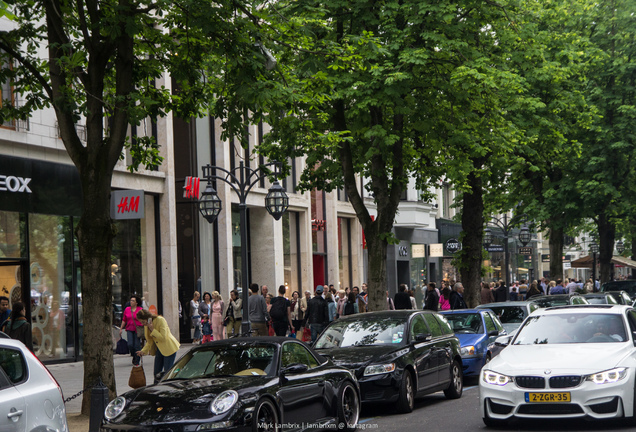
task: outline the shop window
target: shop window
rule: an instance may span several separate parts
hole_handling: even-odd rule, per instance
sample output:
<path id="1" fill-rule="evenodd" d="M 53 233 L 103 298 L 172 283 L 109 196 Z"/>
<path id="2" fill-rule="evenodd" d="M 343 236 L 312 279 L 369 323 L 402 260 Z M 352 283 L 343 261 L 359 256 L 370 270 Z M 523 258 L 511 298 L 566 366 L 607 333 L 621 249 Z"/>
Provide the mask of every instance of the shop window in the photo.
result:
<path id="1" fill-rule="evenodd" d="M 51 215 L 29 214 L 29 243 L 32 325 L 34 353 L 39 357 L 61 359 L 74 356 L 73 331 L 73 304 L 71 300 L 72 282 L 73 233 L 70 217 Z"/>
<path id="2" fill-rule="evenodd" d="M 21 256 L 21 249 L 20 234 L 22 226 L 20 222 L 20 214 L 16 212 L 10 212 L 0 211 L 0 258 L 16 258 Z"/>
<path id="3" fill-rule="evenodd" d="M 442 217 L 447 219 L 450 218 L 451 196 L 450 185 L 445 183 L 442 187 Z"/>
<path id="4" fill-rule="evenodd" d="M 339 284 L 336 289 L 344 289 L 347 287 L 352 285 L 351 258 L 351 219 L 347 218 L 338 218 L 338 244 L 339 266 Z"/>
<path id="5" fill-rule="evenodd" d="M 11 106 L 15 106 L 15 98 L 14 89 L 9 79 L 7 79 L 0 84 L 0 106 L 4 106 L 9 103 Z M 2 127 L 12 129 L 16 129 L 16 123 L 14 119 L 7 119 L 2 123 Z M 13 69 L 13 65 L 12 62 L 6 59 L 2 59 L 2 69 Z"/>
<path id="6" fill-rule="evenodd" d="M 287 291 L 286 295 L 290 299 L 293 292 L 297 291 L 302 294 L 300 283 L 300 254 L 299 227 L 299 212 L 288 211 L 282 216 L 283 235 L 284 269 L 284 281 Z"/>

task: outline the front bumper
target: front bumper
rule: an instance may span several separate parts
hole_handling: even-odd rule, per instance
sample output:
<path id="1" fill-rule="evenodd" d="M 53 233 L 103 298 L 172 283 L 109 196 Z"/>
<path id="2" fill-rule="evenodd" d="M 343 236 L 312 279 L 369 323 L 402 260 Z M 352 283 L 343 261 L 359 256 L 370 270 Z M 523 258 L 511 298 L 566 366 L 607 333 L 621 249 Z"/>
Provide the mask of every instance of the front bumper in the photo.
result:
<path id="1" fill-rule="evenodd" d="M 485 358 L 480 358 L 474 357 L 466 358 L 462 357 L 463 375 L 466 376 L 477 376 L 480 374 L 481 370 L 485 363 Z"/>
<path id="2" fill-rule="evenodd" d="M 386 402 L 392 403 L 397 401 L 399 395 L 402 372 L 398 376 L 395 372 L 391 373 L 376 375 L 365 377 L 363 376 L 358 378 L 361 396 L 361 400 L 363 403 Z"/>
<path id="3" fill-rule="evenodd" d="M 634 393 L 634 379 L 630 370 L 629 376 L 622 380 L 615 383 L 597 384 L 585 381 L 575 387 L 567 388 L 547 388 L 539 389 L 519 387 L 515 381 L 502 386 L 485 383 L 482 376 L 479 384 L 480 394 L 480 408 L 483 417 L 498 420 L 505 420 L 515 418 L 553 419 L 564 418 L 577 418 L 588 417 L 594 419 L 606 419 L 628 417 L 633 416 Z M 526 395 L 530 392 L 540 392 L 549 393 L 570 392 L 571 402 L 534 403 L 526 402 Z"/>

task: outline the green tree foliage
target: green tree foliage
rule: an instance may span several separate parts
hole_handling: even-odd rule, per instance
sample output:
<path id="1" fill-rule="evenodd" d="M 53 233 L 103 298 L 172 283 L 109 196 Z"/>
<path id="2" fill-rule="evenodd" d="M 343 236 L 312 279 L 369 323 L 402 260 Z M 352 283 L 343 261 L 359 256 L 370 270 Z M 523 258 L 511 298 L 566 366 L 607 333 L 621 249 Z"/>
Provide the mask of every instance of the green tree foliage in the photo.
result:
<path id="1" fill-rule="evenodd" d="M 590 133 L 581 135 L 582 151 L 579 170 L 581 174 L 577 184 L 585 204 L 585 213 L 596 221 L 598 232 L 602 282 L 608 281 L 611 276 L 616 227 L 619 220 L 631 221 L 634 213 L 633 195 L 635 146 L 634 125 L 636 118 L 636 46 L 633 41 L 636 36 L 636 22 L 634 18 L 636 7 L 633 2 L 620 0 L 610 0 L 593 3 L 589 11 L 589 18 L 585 30 L 590 40 L 601 52 L 598 60 L 588 74 L 589 84 L 585 92 L 589 101 L 594 104 L 600 115 Z"/>
<path id="2" fill-rule="evenodd" d="M 0 70 L 0 81 L 10 82 L 20 101 L 15 107 L 7 100 L 3 101 L 0 120 L 28 118 L 33 111 L 46 107 L 54 108 L 62 140 L 70 157 L 78 170 L 82 184 L 84 208 L 77 230 L 82 273 L 82 288 L 84 320 L 84 384 L 93 384 L 99 376 L 107 386 L 111 397 L 116 395 L 112 355 L 110 261 L 114 230 L 109 211 L 110 186 L 114 168 L 126 144 L 136 161 L 131 170 L 140 165 L 154 166 L 161 162 L 158 145 L 149 137 L 127 137 L 129 125 L 138 125 L 145 119 L 156 120 L 171 110 L 183 117 L 201 114 L 212 104 L 212 112 L 221 114 L 234 108 L 225 104 L 223 97 L 215 104 L 215 95 L 238 90 L 230 88 L 238 78 L 257 77 L 267 72 L 262 51 L 256 44 L 260 38 L 259 23 L 249 11 L 260 6 L 236 2 L 206 2 L 186 0 L 177 3 L 160 0 L 140 3 L 133 0 L 39 1 L 12 1 L 13 23 L 0 30 L 0 44 L 2 60 L 13 65 Z M 85 123 L 87 138 L 83 143 L 76 130 L 77 123 Z M 85 392 L 82 409 L 86 415 L 89 411 L 90 392 Z M 231 65 L 242 71 L 237 77 L 223 74 Z M 173 93 L 166 77 L 174 82 L 178 90 Z M 228 128 L 243 129 L 234 124 L 227 124 Z M 227 117 L 236 123 L 236 114 Z"/>
<path id="3" fill-rule="evenodd" d="M 316 99 L 299 97 L 270 114 L 267 120 L 274 128 L 261 152 L 283 161 L 290 156 L 307 155 L 307 167 L 302 176 L 302 186 L 307 189 L 318 188 L 328 190 L 343 186 L 364 230 L 368 245 L 370 309 L 386 309 L 386 250 L 400 198 L 410 175 L 416 178 L 419 189 L 423 190 L 447 173 L 451 165 L 444 163 L 450 158 L 457 159 L 453 167 L 462 166 L 465 179 L 473 170 L 470 159 L 461 154 L 465 148 L 476 158 L 489 152 L 489 145 L 484 145 L 486 137 L 491 138 L 493 128 L 505 122 L 495 94 L 502 92 L 512 94 L 516 90 L 515 78 L 502 68 L 492 65 L 491 50 L 499 43 L 494 28 L 506 35 L 510 24 L 503 6 L 490 2 L 448 2 L 390 1 L 380 2 L 358 1 L 329 1 L 325 2 L 297 1 L 279 9 L 286 19 L 303 17 L 304 21 L 297 21 L 302 34 L 308 35 L 311 47 L 281 56 L 291 63 L 292 82 L 300 84 L 298 95 L 319 89 L 323 97 Z M 372 220 L 364 198 L 372 199 L 378 216 Z M 498 127 L 496 140 L 501 146 L 508 131 Z M 364 188 L 360 187 L 360 178 L 364 178 Z"/>
<path id="4" fill-rule="evenodd" d="M 519 24 L 520 37 L 511 51 L 511 58 L 517 71 L 524 78 L 528 104 L 521 105 L 510 113 L 515 123 L 524 133 L 523 145 L 517 147 L 510 161 L 509 208 L 521 201 L 523 210 L 537 223 L 537 228 L 548 232 L 550 247 L 550 276 L 559 279 L 563 274 L 562 258 L 564 234 L 579 223 L 584 216 L 582 198 L 576 186 L 581 174 L 578 170 L 578 162 L 581 152 L 581 145 L 577 140 L 589 131 L 596 116 L 594 107 L 586 99 L 585 90 L 588 83 L 587 75 L 599 53 L 589 41 L 584 31 L 588 17 L 586 13 L 587 1 L 564 1 L 546 2 L 524 1 L 519 4 L 522 11 Z"/>

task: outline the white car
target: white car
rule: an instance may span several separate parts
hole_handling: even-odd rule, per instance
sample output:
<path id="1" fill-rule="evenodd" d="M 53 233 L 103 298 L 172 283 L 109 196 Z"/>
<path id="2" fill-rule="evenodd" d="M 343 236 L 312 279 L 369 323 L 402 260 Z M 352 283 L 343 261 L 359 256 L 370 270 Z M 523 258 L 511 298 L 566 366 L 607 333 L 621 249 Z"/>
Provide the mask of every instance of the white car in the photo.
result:
<path id="1" fill-rule="evenodd" d="M 42 363 L 21 342 L 11 339 L 0 337 L 0 431 L 25 432 L 36 431 L 46 431 L 67 432 L 68 428 L 62 392 L 60 386 Z"/>
<path id="2" fill-rule="evenodd" d="M 512 419 L 549 419 L 582 418 L 601 419 L 635 417 L 636 349 L 634 335 L 636 331 L 636 312 L 631 306 L 613 305 L 572 305 L 537 310 L 530 315 L 512 338 L 505 336 L 499 338 L 496 343 L 511 341 L 505 349 L 482 369 L 479 382 L 480 394 L 480 409 L 486 426 L 500 425 Z"/>

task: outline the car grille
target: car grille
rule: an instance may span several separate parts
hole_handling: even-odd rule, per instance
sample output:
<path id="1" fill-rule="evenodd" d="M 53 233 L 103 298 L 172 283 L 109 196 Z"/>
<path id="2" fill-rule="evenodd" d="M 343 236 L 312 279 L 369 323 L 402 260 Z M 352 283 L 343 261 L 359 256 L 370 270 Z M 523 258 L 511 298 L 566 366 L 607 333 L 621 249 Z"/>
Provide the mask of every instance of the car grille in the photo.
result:
<path id="1" fill-rule="evenodd" d="M 525 404 L 520 406 L 518 412 L 519 414 L 538 415 L 556 415 L 579 414 L 583 413 L 582 408 L 576 404 L 569 404 L 548 403 L 544 404 Z"/>
<path id="2" fill-rule="evenodd" d="M 566 388 L 575 387 L 579 385 L 581 381 L 581 376 L 556 376 L 554 377 L 550 377 L 549 382 L 550 388 Z"/>
<path id="3" fill-rule="evenodd" d="M 524 388 L 540 389 L 545 388 L 545 378 L 541 377 L 533 376 L 515 376 L 515 382 L 519 387 Z"/>

